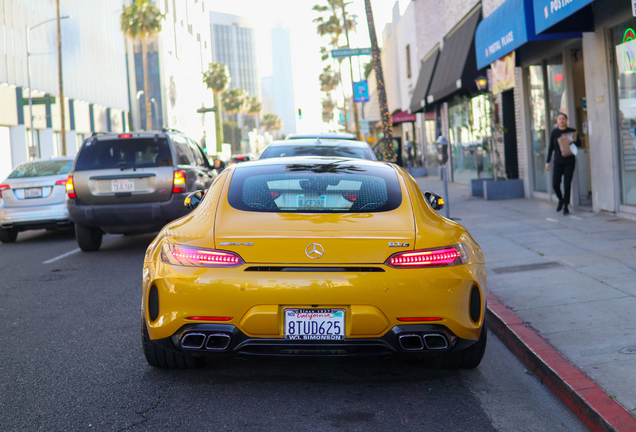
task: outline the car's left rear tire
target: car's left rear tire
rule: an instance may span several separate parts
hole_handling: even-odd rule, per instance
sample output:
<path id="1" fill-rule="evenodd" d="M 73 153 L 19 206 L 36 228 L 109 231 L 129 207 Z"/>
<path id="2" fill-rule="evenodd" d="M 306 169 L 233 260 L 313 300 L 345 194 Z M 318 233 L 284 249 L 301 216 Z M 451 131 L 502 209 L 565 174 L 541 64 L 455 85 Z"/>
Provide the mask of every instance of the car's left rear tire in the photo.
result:
<path id="1" fill-rule="evenodd" d="M 487 328 L 484 320 L 479 340 L 475 343 L 467 348 L 457 352 L 452 352 L 443 356 L 433 358 L 428 361 L 428 366 L 434 369 L 470 369 L 478 367 L 484 355 L 487 343 Z"/>
<path id="2" fill-rule="evenodd" d="M 143 351 L 148 364 L 156 368 L 169 369 L 195 369 L 204 366 L 203 359 L 190 355 L 175 352 L 167 350 L 152 341 L 149 336 L 145 323 L 142 318 L 142 324 L 141 326 Z"/>
<path id="3" fill-rule="evenodd" d="M 18 235 L 18 231 L 15 229 L 8 229 L 0 228 L 0 242 L 5 243 L 11 243 L 16 241 Z"/>

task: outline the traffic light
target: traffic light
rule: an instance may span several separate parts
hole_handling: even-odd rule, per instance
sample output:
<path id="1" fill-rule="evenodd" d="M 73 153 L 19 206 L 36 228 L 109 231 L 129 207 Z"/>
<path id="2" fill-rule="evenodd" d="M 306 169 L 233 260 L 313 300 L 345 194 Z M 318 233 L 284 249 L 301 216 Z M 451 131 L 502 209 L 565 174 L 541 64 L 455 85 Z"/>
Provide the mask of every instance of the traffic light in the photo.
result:
<path id="1" fill-rule="evenodd" d="M 301 119 L 302 119 L 302 109 L 300 108 L 298 108 L 298 118 Z"/>

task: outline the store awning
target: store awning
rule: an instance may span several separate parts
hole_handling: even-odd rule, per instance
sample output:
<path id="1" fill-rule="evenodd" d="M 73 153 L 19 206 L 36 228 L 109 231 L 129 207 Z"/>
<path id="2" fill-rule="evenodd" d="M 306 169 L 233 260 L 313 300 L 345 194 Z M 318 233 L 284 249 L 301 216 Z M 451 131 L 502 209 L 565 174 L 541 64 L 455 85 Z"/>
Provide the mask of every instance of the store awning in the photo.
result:
<path id="1" fill-rule="evenodd" d="M 477 59 L 477 68 L 482 69 L 528 42 L 533 41 L 564 38 L 581 37 L 580 33 L 554 34 L 539 35 L 535 31 L 535 25 L 533 11 L 533 0 L 507 0 L 490 15 L 479 23 L 475 36 L 475 47 Z"/>
<path id="2" fill-rule="evenodd" d="M 425 105 L 425 101 L 430 85 L 440 52 L 439 48 L 435 48 L 429 55 L 422 60 L 419 74 L 416 86 L 409 107 L 409 111 L 414 114 L 423 110 Z"/>
<path id="3" fill-rule="evenodd" d="M 556 31 L 561 32 L 576 31 L 580 32 L 587 31 L 593 31 L 593 20 L 592 13 L 590 8 L 585 8 L 594 0 L 573 0 L 565 1 L 543 0 L 534 0 L 533 5 L 533 14 L 536 34 L 541 34 L 550 28 L 550 32 Z M 569 22 L 564 22 L 567 18 Z"/>
<path id="4" fill-rule="evenodd" d="M 400 111 L 395 113 L 391 115 L 392 123 L 395 124 L 407 122 L 412 122 L 416 121 L 416 117 L 415 113 L 410 113 L 406 111 Z"/>
<path id="5" fill-rule="evenodd" d="M 427 96 L 427 103 L 440 100 L 463 88 L 475 87 L 474 80 L 478 75 L 476 66 L 475 53 L 473 48 L 475 31 L 481 16 L 481 7 L 474 12 L 456 29 L 444 39 L 444 44 L 438 60 Z"/>

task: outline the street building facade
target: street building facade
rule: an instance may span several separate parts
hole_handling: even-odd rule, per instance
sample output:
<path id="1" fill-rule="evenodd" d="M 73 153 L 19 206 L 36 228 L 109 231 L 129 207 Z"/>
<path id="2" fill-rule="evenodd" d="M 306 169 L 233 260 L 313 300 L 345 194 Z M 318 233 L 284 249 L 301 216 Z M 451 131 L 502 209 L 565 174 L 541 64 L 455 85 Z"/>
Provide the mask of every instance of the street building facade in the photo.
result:
<path id="1" fill-rule="evenodd" d="M 279 25 L 271 29 L 271 38 L 273 73 L 272 80 L 272 90 L 274 109 L 274 113 L 280 117 L 283 121 L 283 129 L 277 132 L 284 135 L 296 133 L 296 126 L 297 112 L 295 103 L 292 67 L 292 61 L 290 35 L 289 29 Z"/>
<path id="2" fill-rule="evenodd" d="M 58 77 L 56 2 L 44 2 L 37 0 L 10 0 L 2 2 L 0 14 L 5 29 L 0 34 L 0 138 L 0 177 L 4 178 L 17 165 L 28 160 L 62 155 L 61 116 Z M 129 103 L 126 82 L 126 60 L 123 34 L 120 29 L 121 1 L 111 0 L 98 0 L 87 2 L 80 0 L 68 0 L 60 3 L 62 60 L 62 74 L 64 94 L 66 149 L 66 155 L 74 155 L 86 136 L 97 131 L 122 132 L 129 129 Z M 32 103 L 29 108 L 29 95 Z M 99 20 L 92 19 L 97 15 Z"/>

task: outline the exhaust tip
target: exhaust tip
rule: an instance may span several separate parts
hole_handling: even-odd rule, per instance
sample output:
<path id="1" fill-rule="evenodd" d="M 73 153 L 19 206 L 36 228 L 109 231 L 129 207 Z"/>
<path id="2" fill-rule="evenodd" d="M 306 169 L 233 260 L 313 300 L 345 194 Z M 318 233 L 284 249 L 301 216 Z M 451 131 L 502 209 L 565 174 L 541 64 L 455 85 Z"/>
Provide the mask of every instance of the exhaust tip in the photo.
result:
<path id="1" fill-rule="evenodd" d="M 223 350 L 227 349 L 230 343 L 231 339 L 228 334 L 220 333 L 213 333 L 209 335 L 205 344 L 205 348 L 208 350 Z"/>
<path id="2" fill-rule="evenodd" d="M 203 333 L 187 333 L 182 337 L 181 342 L 181 347 L 185 349 L 201 349 L 205 342 L 207 336 Z"/>
<path id="3" fill-rule="evenodd" d="M 422 339 L 419 335 L 413 334 L 402 335 L 398 336 L 398 340 L 400 347 L 404 350 L 408 351 L 423 350 L 424 346 Z"/>
<path id="4" fill-rule="evenodd" d="M 425 345 L 427 349 L 432 350 L 440 350 L 448 348 L 449 344 L 447 339 L 443 335 L 435 334 L 427 334 L 422 336 Z"/>

